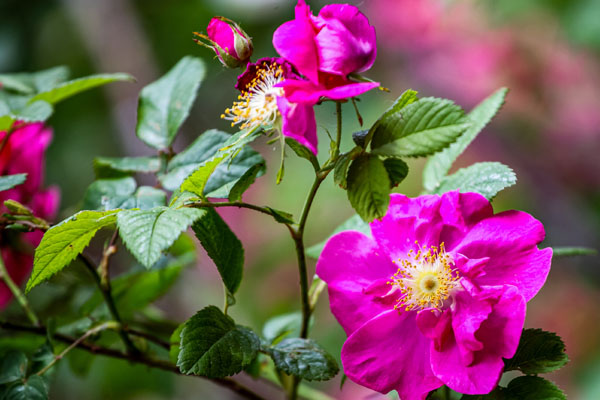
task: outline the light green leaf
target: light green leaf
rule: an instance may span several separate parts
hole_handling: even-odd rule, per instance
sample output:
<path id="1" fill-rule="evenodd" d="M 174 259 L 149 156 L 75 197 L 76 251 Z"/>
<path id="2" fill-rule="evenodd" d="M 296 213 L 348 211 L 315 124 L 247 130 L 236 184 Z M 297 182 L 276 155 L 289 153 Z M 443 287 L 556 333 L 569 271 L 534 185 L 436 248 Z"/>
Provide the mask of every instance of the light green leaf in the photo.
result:
<path id="1" fill-rule="evenodd" d="M 37 101 L 27 105 L 28 96 L 10 95 L 5 92 L 0 90 L 0 131 L 6 131 L 12 126 L 15 121 L 31 122 L 44 121 L 49 118 L 53 111 L 53 109 L 51 105 L 44 101 Z"/>
<path id="2" fill-rule="evenodd" d="M 133 195 L 136 189 L 136 181 L 131 177 L 120 177 L 122 178 L 101 179 L 94 182 L 88 187 L 84 195 L 82 209 L 95 210 L 103 210 L 106 202 L 112 198 L 118 197 L 129 196 Z"/>
<path id="3" fill-rule="evenodd" d="M 225 286 L 230 293 L 234 294 L 238 289 L 242 279 L 244 260 L 244 250 L 240 241 L 214 209 L 207 209 L 205 215 L 194 223 L 192 227 L 197 237 L 208 254 L 214 262 L 221 276 Z"/>
<path id="4" fill-rule="evenodd" d="M 352 160 L 356 158 L 362 151 L 362 147 L 355 147 L 350 151 L 346 153 L 341 154 L 337 160 L 334 167 L 334 182 L 342 188 L 345 189 L 347 188 L 347 177 L 348 169 Z"/>
<path id="5" fill-rule="evenodd" d="M 169 358 L 172 362 L 176 364 L 178 360 L 180 351 L 181 333 L 186 323 L 182 323 L 174 330 L 170 338 Z"/>
<path id="6" fill-rule="evenodd" d="M 325 245 L 330 238 L 339 232 L 351 230 L 360 232 L 365 234 L 370 237 L 371 235 L 369 224 L 364 221 L 359 215 L 354 215 L 345 221 L 335 229 L 329 237 L 323 241 L 317 244 L 310 247 L 306 250 L 306 255 L 314 259 L 318 259 Z"/>
<path id="7" fill-rule="evenodd" d="M 180 235 L 184 231 L 195 221 L 205 214 L 205 210 L 189 208 L 182 208 L 176 209 L 162 206 L 147 210 L 129 210 L 121 211 L 116 218 L 120 236 L 129 250 L 141 264 L 148 268 L 152 267 L 159 259 L 162 251 L 168 249 Z"/>
<path id="8" fill-rule="evenodd" d="M 177 364 L 182 373 L 199 375 L 211 378 L 220 378 L 238 373 L 256 358 L 260 345 L 260 339 L 249 329 L 235 324 L 231 318 L 225 315 L 217 308 L 213 306 L 209 306 L 198 312 L 186 322 L 181 333 L 180 351 Z"/>
<path id="9" fill-rule="evenodd" d="M 568 357 L 565 351 L 565 345 L 561 338 L 554 333 L 544 331 L 540 329 L 525 329 L 521 337 L 518 348 L 515 354 L 511 359 L 505 360 L 505 371 L 519 370 L 525 374 L 534 374 L 547 373 L 559 369 L 568 362 Z"/>
<path id="10" fill-rule="evenodd" d="M 289 335 L 299 336 L 302 322 L 302 314 L 299 312 L 285 314 L 276 316 L 268 320 L 263 327 L 262 334 L 266 341 L 272 344 L 274 344 Z"/>
<path id="11" fill-rule="evenodd" d="M 322 381 L 331 379 L 339 372 L 339 368 L 335 359 L 314 341 L 310 339 L 294 338 L 285 339 L 269 349 L 271 355 L 277 368 L 290 375 L 296 376 L 309 381 Z"/>
<path id="12" fill-rule="evenodd" d="M 411 103 L 394 113 L 386 114 L 376 124 L 371 145 L 374 154 L 395 157 L 412 157 L 427 156 L 443 149 L 453 142 L 469 128 L 470 124 L 462 109 L 449 100 L 429 97 L 421 99 Z"/>
<path id="13" fill-rule="evenodd" d="M 129 157 L 117 158 L 102 157 L 94 159 L 94 168 L 97 178 L 111 177 L 112 175 L 126 173 L 156 173 L 161 169 L 162 163 L 158 157 Z"/>
<path id="14" fill-rule="evenodd" d="M 4 176 L 0 177 L 0 191 L 8 190 L 25 182 L 27 175 L 27 173 L 20 173 L 22 174 L 17 174 Z"/>
<path id="15" fill-rule="evenodd" d="M 120 210 L 104 211 L 82 211 L 54 226 L 46 232 L 35 252 L 33 270 L 25 291 L 29 292 L 32 288 L 45 281 L 68 265 L 85 249 L 96 232 L 102 228 L 109 227 L 115 224 L 116 219 L 115 214 Z"/>
<path id="16" fill-rule="evenodd" d="M 148 210 L 160 206 L 164 206 L 166 202 L 166 193 L 159 189 L 147 186 L 141 186 L 132 195 L 118 195 L 104 199 L 102 203 L 104 209 L 108 210 L 111 209 L 131 209 L 135 208 L 143 210 Z"/>
<path id="17" fill-rule="evenodd" d="M 28 362 L 27 357 L 23 352 L 12 350 L 10 350 L 0 355 L 0 385 L 12 382 L 24 378 L 27 372 L 27 368 Z"/>
<path id="18" fill-rule="evenodd" d="M 430 157 L 423 171 L 423 183 L 425 190 L 432 192 L 440 183 L 443 178 L 448 172 L 454 162 L 464 151 L 496 114 L 504 103 L 505 97 L 508 91 L 508 88 L 501 88 L 485 99 L 470 112 L 466 117 L 472 122 L 467 131 L 448 147 Z"/>
<path id="19" fill-rule="evenodd" d="M 382 218 L 385 214 L 388 208 L 391 183 L 390 179 L 382 161 L 376 156 L 364 154 L 354 160 L 349 169 L 347 177 L 347 192 L 348 198 L 352 206 L 365 221 L 369 222 L 377 218 Z"/>
<path id="20" fill-rule="evenodd" d="M 114 73 L 112 74 L 101 74 L 84 77 L 61 83 L 45 91 L 36 94 L 30 101 L 31 103 L 42 100 L 53 105 L 59 102 L 84 91 L 89 90 L 116 81 L 126 81 L 133 82 L 135 79 L 130 75 L 122 73 Z"/>
<path id="21" fill-rule="evenodd" d="M 32 95 L 39 92 L 47 91 L 63 82 L 67 80 L 69 75 L 69 69 L 64 66 L 57 66 L 49 69 L 31 73 L 0 74 L 0 85 L 7 89 L 28 95 Z"/>
<path id="22" fill-rule="evenodd" d="M 257 177 L 263 175 L 266 170 L 266 166 L 264 162 L 261 162 L 250 167 L 234 184 L 229 191 L 228 199 L 232 202 L 237 202 L 242 200 L 242 196 L 245 191 L 253 184 Z M 214 197 L 214 191 L 213 194 Z"/>
<path id="23" fill-rule="evenodd" d="M 376 130 L 378 131 L 379 141 L 384 141 L 388 142 L 392 140 L 393 131 L 379 128 L 381 124 L 386 124 L 402 109 L 408 105 L 413 103 L 418 100 L 417 96 L 418 92 L 411 89 L 408 89 L 399 97 L 396 100 L 393 105 L 384 112 L 384 113 L 369 130 L 365 134 L 364 131 L 360 131 L 353 134 L 353 138 L 356 143 L 363 148 L 366 148 L 371 141 Z"/>
<path id="24" fill-rule="evenodd" d="M 295 140 L 290 137 L 285 138 L 285 143 L 295 152 L 297 156 L 306 159 L 312 163 L 314 170 L 319 170 L 320 168 L 318 160 L 315 154 L 310 150 L 306 147 L 302 145 Z"/>
<path id="25" fill-rule="evenodd" d="M 440 194 L 457 189 L 461 192 L 474 192 L 479 193 L 490 200 L 499 192 L 503 189 L 511 186 L 516 183 L 516 176 L 510 168 L 498 162 L 484 162 L 474 164 L 469 167 L 461 169 L 452 175 L 445 177 L 434 191 L 435 194 Z"/>
<path id="26" fill-rule="evenodd" d="M 170 71 L 161 78 L 147 86 L 141 91 L 138 106 L 138 117 L 136 131 L 138 137 L 146 144 L 157 149 L 163 149 L 169 147 L 176 135 L 180 127 L 187 117 L 197 94 L 198 89 L 205 74 L 204 64 L 199 58 L 187 56 L 179 61 Z"/>

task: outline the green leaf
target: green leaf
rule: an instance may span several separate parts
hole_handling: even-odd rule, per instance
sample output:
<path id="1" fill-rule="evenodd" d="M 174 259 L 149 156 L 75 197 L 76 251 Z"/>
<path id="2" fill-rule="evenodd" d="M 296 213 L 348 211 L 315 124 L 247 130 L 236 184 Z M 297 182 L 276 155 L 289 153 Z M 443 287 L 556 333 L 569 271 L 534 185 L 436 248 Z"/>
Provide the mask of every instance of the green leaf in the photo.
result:
<path id="1" fill-rule="evenodd" d="M 276 316 L 268 320 L 263 327 L 262 334 L 266 341 L 272 344 L 274 344 L 289 335 L 299 336 L 302 322 L 302 314 L 299 312 L 293 312 L 286 314 Z"/>
<path id="2" fill-rule="evenodd" d="M 129 157 L 117 158 L 102 157 L 94 159 L 94 168 L 97 178 L 110 177 L 116 174 L 128 173 L 156 173 L 161 169 L 162 163 L 158 157 Z"/>
<path id="3" fill-rule="evenodd" d="M 180 235 L 184 231 L 195 221 L 205 214 L 205 210 L 189 208 L 182 208 L 176 209 L 162 206 L 147 210 L 129 210 L 121 211 L 117 216 L 117 224 L 120 236 L 129 250 L 141 264 L 147 268 L 151 267 L 159 260 L 162 251 L 168 249 Z"/>
<path id="4" fill-rule="evenodd" d="M 93 210 L 101 210 L 105 209 L 104 204 L 111 198 L 133 195 L 136 189 L 136 181 L 131 177 L 120 177 L 122 178 L 101 179 L 94 182 L 88 187 L 84 195 L 82 209 Z"/>
<path id="5" fill-rule="evenodd" d="M 221 276 L 225 286 L 230 293 L 234 294 L 238 289 L 242 279 L 244 260 L 244 250 L 240 241 L 214 209 L 206 209 L 206 214 L 192 225 L 194 232 L 204 248 L 215 264 Z"/>
<path id="6" fill-rule="evenodd" d="M 43 378 L 36 375 L 32 375 L 25 381 L 18 382 L 11 385 L 0 391 L 0 396 L 2 400 L 48 400 L 48 390 Z"/>
<path id="7" fill-rule="evenodd" d="M 26 102 L 30 97 L 17 95 L 10 95 L 0 89 L 0 131 L 5 131 L 9 129 L 15 121 L 30 122 L 44 121 L 52 115 L 53 109 L 51 105 L 44 101 L 39 101 L 29 104 Z"/>
<path id="8" fill-rule="evenodd" d="M 519 400 L 511 398 L 508 392 L 505 388 L 500 387 L 496 387 L 493 391 L 487 394 L 481 395 L 462 395 L 460 400 Z"/>
<path id="9" fill-rule="evenodd" d="M 342 188 L 345 189 L 347 188 L 347 177 L 348 169 L 352 160 L 354 160 L 362 151 L 361 147 L 356 147 L 347 153 L 341 154 L 337 160 L 334 167 L 334 182 Z"/>
<path id="10" fill-rule="evenodd" d="M 0 191 L 2 191 L 10 189 L 25 182 L 27 175 L 27 173 L 20 173 L 22 174 L 17 174 L 4 176 L 0 177 Z"/>
<path id="11" fill-rule="evenodd" d="M 449 100 L 429 97 L 421 99 L 409 104 L 398 111 L 390 114 L 386 113 L 376 124 L 371 145 L 374 154 L 395 157 L 412 157 L 427 156 L 443 149 L 453 142 L 468 129 L 470 125 L 461 108 Z"/>
<path id="12" fill-rule="evenodd" d="M 68 265 L 85 249 L 96 232 L 102 228 L 109 227 L 115 224 L 115 214 L 120 210 L 102 211 L 82 211 L 65 220 L 51 228 L 46 232 L 35 252 L 33 270 L 25 291 L 29 292 L 32 288 L 45 281 Z"/>
<path id="13" fill-rule="evenodd" d="M 280 342 L 269 350 L 276 366 L 280 370 L 290 375 L 296 376 L 309 381 L 322 381 L 331 379 L 339 372 L 339 368 L 334 357 L 329 354 L 314 341 L 310 339 L 294 338 L 288 338 Z"/>
<path id="14" fill-rule="evenodd" d="M 235 182 L 229 191 L 228 197 L 229 201 L 234 202 L 241 201 L 243 193 L 252 185 L 257 177 L 263 175 L 266 170 L 266 164 L 262 162 L 252 166 Z"/>
<path id="15" fill-rule="evenodd" d="M 268 209 L 273 213 L 273 216 L 276 221 L 280 223 L 289 224 L 293 224 L 295 223 L 293 215 L 287 212 L 286 212 L 279 210 L 274 209 L 270 207 L 265 207 Z"/>
<path id="16" fill-rule="evenodd" d="M 541 377 L 535 376 L 521 376 L 512 380 L 507 387 L 508 394 L 510 400 L 566 400 L 567 398 L 565 394 L 553 383 Z"/>
<path id="17" fill-rule="evenodd" d="M 593 256 L 598 254 L 598 251 L 596 249 L 583 247 L 553 247 L 553 257 L 559 257 L 582 256 Z"/>
<path id="18" fill-rule="evenodd" d="M 296 154 L 298 156 L 307 160 L 311 162 L 315 170 L 319 170 L 320 166 L 317 158 L 315 154 L 310 150 L 306 147 L 302 145 L 295 140 L 290 137 L 285 138 L 285 142 Z"/>
<path id="19" fill-rule="evenodd" d="M 166 193 L 159 189 L 147 186 L 142 186 L 137 189 L 135 193 L 128 195 L 109 197 L 103 200 L 103 208 L 108 210 L 111 209 L 130 209 L 137 208 L 142 210 L 146 210 L 165 205 L 166 201 Z"/>
<path id="20" fill-rule="evenodd" d="M 364 148 L 370 143 L 376 131 L 378 131 L 377 135 L 381 137 L 377 140 L 384 141 L 392 141 L 392 132 L 380 128 L 380 125 L 388 122 L 396 114 L 402 109 L 408 105 L 413 103 L 418 100 L 417 96 L 418 92 L 411 89 L 408 89 L 399 97 L 396 100 L 393 105 L 384 112 L 384 113 L 368 131 L 364 138 L 362 133 L 357 132 L 355 142 L 356 144 L 356 139 L 361 142 L 360 146 Z M 355 135 L 353 134 L 353 140 Z"/>
<path id="21" fill-rule="evenodd" d="M 63 66 L 59 66 L 48 69 L 32 73 L 0 74 L 0 86 L 4 88 L 28 95 L 32 95 L 39 92 L 47 91 L 63 82 L 67 80 L 69 75 L 69 71 L 67 67 Z"/>
<path id="22" fill-rule="evenodd" d="M 405 162 L 400 159 L 392 158 L 386 158 L 383 163 L 386 170 L 390 179 L 392 188 L 397 186 L 405 179 L 408 174 L 409 168 Z"/>
<path id="23" fill-rule="evenodd" d="M 12 382 L 17 380 L 22 379 L 26 376 L 28 362 L 27 357 L 23 352 L 11 350 L 2 354 L 0 357 L 0 385 Z"/>
<path id="24" fill-rule="evenodd" d="M 517 351 L 511 359 L 505 360 L 505 371 L 515 370 L 519 370 L 525 374 L 534 374 L 547 373 L 559 369 L 568 362 L 568 357 L 565 351 L 565 346 L 561 338 L 554 333 L 544 331 L 540 329 L 525 329 L 522 334 Z"/>
<path id="25" fill-rule="evenodd" d="M 352 206 L 365 221 L 370 222 L 377 218 L 382 218 L 385 214 L 388 208 L 391 183 L 390 179 L 383 163 L 378 157 L 367 154 L 363 154 L 354 160 L 349 169 L 347 177 L 347 192 L 348 198 Z"/>
<path id="26" fill-rule="evenodd" d="M 330 238 L 336 234 L 343 231 L 347 231 L 351 230 L 356 231 L 363 233 L 368 236 L 372 235 L 371 234 L 369 224 L 364 221 L 359 215 L 354 215 L 351 217 L 336 228 L 328 238 L 321 242 L 308 248 L 306 251 L 306 255 L 314 259 L 318 259 L 325 245 Z"/>
<path id="27" fill-rule="evenodd" d="M 443 177 L 447 174 L 455 160 L 461 155 L 468 146 L 491 120 L 503 105 L 508 89 L 506 88 L 501 88 L 488 97 L 475 107 L 466 117 L 472 122 L 466 132 L 447 148 L 433 155 L 428 161 L 423 171 L 423 183 L 425 190 L 431 192 L 440 184 Z"/>
<path id="28" fill-rule="evenodd" d="M 170 341 L 169 358 L 173 363 L 177 363 L 179 357 L 180 349 L 181 333 L 186 323 L 182 323 L 175 329 L 170 337 Z"/>
<path id="29" fill-rule="evenodd" d="M 168 148 L 174 139 L 180 127 L 187 117 L 197 94 L 198 89 L 205 74 L 204 64 L 199 58 L 187 56 L 179 61 L 170 71 L 158 80 L 144 87 L 140 94 L 138 106 L 138 117 L 136 131 L 137 136 L 145 143 L 153 148 L 160 149 Z"/>
<path id="30" fill-rule="evenodd" d="M 116 81 L 126 81 L 133 82 L 135 79 L 130 75 L 122 73 L 115 73 L 111 74 L 101 74 L 84 77 L 61 83 L 45 91 L 39 93 L 30 100 L 30 103 L 40 100 L 46 101 L 51 104 L 55 104 L 84 91 L 89 90 Z"/>
<path id="31" fill-rule="evenodd" d="M 255 151 L 245 144 L 257 136 L 252 134 L 244 138 L 249 133 L 245 131 L 232 135 L 216 130 L 210 130 L 205 132 L 185 150 L 173 158 L 168 164 L 166 173 L 159 175 L 159 179 L 164 188 L 168 190 L 176 190 L 187 180 L 192 192 L 210 197 L 228 198 L 231 190 L 235 187 L 238 182 L 243 186 L 240 180 L 248 178 L 247 172 L 256 165 L 260 164 L 264 167 L 257 167 L 256 176 L 262 176 L 265 171 L 263 158 Z M 238 186 L 236 190 L 242 188 Z"/>
<path id="32" fill-rule="evenodd" d="M 497 193 L 503 189 L 511 186 L 516 183 L 516 176 L 510 167 L 497 162 L 481 162 L 459 170 L 452 175 L 445 177 L 440 184 L 434 191 L 435 194 L 440 194 L 457 189 L 461 192 L 474 192 L 479 193 L 490 200 L 495 197 Z"/>
<path id="33" fill-rule="evenodd" d="M 260 340 L 251 330 L 235 324 L 231 318 L 225 315 L 216 306 L 209 306 L 198 312 L 186 322 L 181 333 L 180 351 L 177 364 L 182 373 L 199 375 L 211 378 L 220 378 L 238 373 L 253 361 L 260 347 Z"/>

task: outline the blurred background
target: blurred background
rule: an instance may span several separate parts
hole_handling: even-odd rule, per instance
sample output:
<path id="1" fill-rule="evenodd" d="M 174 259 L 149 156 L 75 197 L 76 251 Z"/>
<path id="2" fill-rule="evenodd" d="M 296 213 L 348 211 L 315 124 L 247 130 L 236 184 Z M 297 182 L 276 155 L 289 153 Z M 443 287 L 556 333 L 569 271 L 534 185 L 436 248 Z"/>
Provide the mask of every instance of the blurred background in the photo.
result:
<path id="1" fill-rule="evenodd" d="M 517 208 L 531 213 L 546 225 L 546 246 L 584 246 L 600 248 L 600 0 L 455 0 L 350 0 L 368 16 L 378 35 L 378 59 L 367 75 L 391 89 L 391 93 L 375 91 L 362 96 L 359 107 L 367 127 L 408 87 L 423 95 L 449 97 L 468 110 L 500 86 L 511 88 L 503 110 L 459 160 L 457 168 L 479 161 L 499 161 L 513 167 L 518 177 L 517 185 L 502 192 L 494 201 L 496 211 Z M 58 65 L 68 65 L 74 77 L 103 72 L 127 72 L 138 78 L 136 84 L 120 83 L 82 94 L 60 105 L 49 123 L 56 133 L 47 155 L 46 184 L 59 186 L 62 194 L 60 219 L 76 211 L 93 176 L 93 157 L 154 154 L 135 137 L 137 96 L 142 87 L 162 75 L 182 57 L 189 54 L 204 58 L 209 69 L 193 110 L 174 146 L 179 151 L 211 127 L 234 132 L 219 116 L 234 101 L 236 71 L 225 70 L 208 50 L 193 44 L 191 31 L 203 31 L 212 16 L 221 14 L 237 21 L 254 38 L 255 58 L 276 55 L 270 41 L 275 27 L 293 17 L 294 0 L 0 0 L 0 72 L 35 71 Z M 547 285 L 529 305 L 526 325 L 556 332 L 566 341 L 570 364 L 550 376 L 572 399 L 599 399 L 600 391 L 600 258 L 589 257 L 555 258 Z M 245 278 L 230 314 L 239 322 L 259 331 L 270 316 L 300 310 L 294 248 L 284 228 L 262 215 L 246 211 L 228 210 L 222 214 L 246 247 Z M 148 399 L 237 398 L 232 394 L 204 380 L 178 376 L 97 356 L 91 364 L 75 351 L 68 362 L 61 362 L 52 387 L 51 399 Z M 283 183 L 275 185 L 279 148 L 260 139 L 254 147 L 267 159 L 269 170 L 246 194 L 244 200 L 298 213 L 312 180 L 308 163 L 289 153 Z M 208 257 L 198 248 L 198 262 L 185 270 L 173 290 L 149 310 L 180 323 L 208 304 L 223 304 L 219 275 Z M 353 213 L 343 191 L 328 180 L 319 193 L 308 225 L 308 245 L 319 242 Z M 325 293 L 318 306 L 312 336 L 337 356 L 346 336 L 330 314 Z M 377 394 L 347 382 L 340 392 L 338 376 L 334 381 L 314 386 L 339 399 L 378 398 Z M 317 112 L 322 157 L 327 156 L 327 132 L 335 129 L 334 105 L 326 102 Z M 412 196 L 420 194 L 423 160 L 414 160 L 409 177 L 396 190 Z M 345 150 L 351 147 L 350 133 L 360 129 L 352 105 L 344 105 Z M 46 289 L 44 296 L 52 296 L 60 307 L 61 294 Z M 328 1 L 308 1 L 315 13 Z M 124 271 L 133 261 L 124 254 L 119 260 Z M 155 184 L 146 177 L 140 177 L 142 183 Z"/>

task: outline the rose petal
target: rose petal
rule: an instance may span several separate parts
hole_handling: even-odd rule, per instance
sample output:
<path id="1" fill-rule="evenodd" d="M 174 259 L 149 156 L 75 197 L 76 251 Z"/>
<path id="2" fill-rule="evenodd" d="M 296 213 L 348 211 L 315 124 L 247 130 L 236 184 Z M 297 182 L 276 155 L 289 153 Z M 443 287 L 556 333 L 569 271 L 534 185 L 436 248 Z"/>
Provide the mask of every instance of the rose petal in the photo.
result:
<path id="1" fill-rule="evenodd" d="M 295 140 L 312 151 L 316 156 L 317 152 L 318 141 L 315 116 L 313 106 L 304 104 L 291 103 L 283 97 L 278 97 L 277 102 L 278 108 L 282 116 L 282 134 Z"/>

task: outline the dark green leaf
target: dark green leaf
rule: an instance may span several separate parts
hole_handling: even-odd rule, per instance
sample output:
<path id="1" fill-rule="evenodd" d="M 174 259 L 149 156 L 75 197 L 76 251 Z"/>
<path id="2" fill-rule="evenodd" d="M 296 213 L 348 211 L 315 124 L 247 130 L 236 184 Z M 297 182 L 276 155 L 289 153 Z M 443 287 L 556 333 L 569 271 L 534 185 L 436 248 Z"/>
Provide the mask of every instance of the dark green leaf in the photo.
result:
<path id="1" fill-rule="evenodd" d="M 219 378 L 236 374 L 253 361 L 260 347 L 260 339 L 250 330 L 244 327 L 236 326 L 233 320 L 221 312 L 217 307 L 209 306 L 200 311 L 186 322 L 181 333 L 180 351 L 177 364 L 183 373 L 205 376 L 211 378 Z"/>
<path id="2" fill-rule="evenodd" d="M 32 375 L 27 380 L 12 384 L 3 390 L 0 389 L 0 398 L 3 400 L 48 400 L 48 391 L 43 378 L 36 375 Z"/>
<path id="3" fill-rule="evenodd" d="M 226 287 L 230 293 L 234 294 L 237 290 L 242 280 L 244 259 L 244 250 L 240 241 L 214 209 L 207 209 L 206 214 L 191 226 L 200 242 L 216 265 Z"/>
<path id="4" fill-rule="evenodd" d="M 180 235 L 184 231 L 195 221 L 205 214 L 204 210 L 189 208 L 171 208 L 162 206 L 147 210 L 129 210 L 121 211 L 117 216 L 117 224 L 120 236 L 129 250 L 141 264 L 148 268 L 152 267 L 159 259 L 162 251 L 168 249 Z"/>
<path id="5" fill-rule="evenodd" d="M 70 264 L 87 246 L 92 238 L 100 228 L 114 226 L 116 219 L 115 214 L 120 210 L 102 212 L 94 211 L 82 211 L 54 226 L 46 232 L 35 252 L 33 270 L 26 287 L 26 293 Z"/>
<path id="6" fill-rule="evenodd" d="M 251 167 L 237 180 L 231 188 L 229 192 L 229 201 L 235 202 L 237 201 L 241 201 L 243 193 L 252 185 L 257 177 L 264 174 L 266 170 L 266 166 L 264 162 L 261 162 Z"/>
<path id="7" fill-rule="evenodd" d="M 265 207 L 268 209 L 273 213 L 273 216 L 277 222 L 282 223 L 289 224 L 293 224 L 295 223 L 293 215 L 289 213 L 271 208 L 272 207 Z"/>
<path id="8" fill-rule="evenodd" d="M 478 395 L 465 395 L 461 396 L 460 400 L 519 400 L 517 399 L 513 399 L 505 388 L 497 387 L 492 391 L 488 394 Z"/>
<path id="9" fill-rule="evenodd" d="M 553 383 L 541 377 L 535 376 L 521 376 L 512 380 L 507 387 L 508 394 L 510 400 L 566 400 L 567 398 L 565 394 Z"/>
<path id="10" fill-rule="evenodd" d="M 116 174 L 129 173 L 134 173 L 138 172 L 143 173 L 157 173 L 161 168 L 161 160 L 157 157 L 129 157 L 117 158 L 101 157 L 94 160 L 94 169 L 97 177 L 101 178 L 106 177 L 110 177 Z"/>
<path id="11" fill-rule="evenodd" d="M 168 73 L 158 80 L 148 85 L 141 91 L 138 106 L 138 118 L 136 130 L 137 136 L 146 144 L 157 149 L 163 149 L 168 148 L 174 139 L 180 127 L 187 117 L 194 101 L 201 82 L 205 74 L 205 68 L 203 62 L 198 58 L 187 56 L 179 61 Z"/>
<path id="12" fill-rule="evenodd" d="M 131 177 L 120 177 L 122 178 L 101 179 L 94 182 L 88 187 L 84 195 L 82 209 L 93 210 L 101 210 L 105 209 L 105 203 L 112 198 L 118 197 L 129 196 L 133 195 L 136 189 L 136 181 Z"/>
<path id="13" fill-rule="evenodd" d="M 27 175 L 27 173 L 20 173 L 22 174 L 17 174 L 4 176 L 0 177 L 0 191 L 2 191 L 10 189 L 25 182 Z"/>
<path id="14" fill-rule="evenodd" d="M 384 166 L 387 172 L 390 179 L 392 188 L 397 186 L 405 179 L 408 174 L 409 169 L 406 163 L 400 159 L 390 158 L 384 159 Z"/>
<path id="15" fill-rule="evenodd" d="M 0 385 L 12 382 L 24 378 L 26 374 L 28 362 L 27 357 L 23 352 L 11 350 L 0 355 Z"/>
<path id="16" fill-rule="evenodd" d="M 467 116 L 472 123 L 466 132 L 447 148 L 433 155 L 428 161 L 423 171 L 423 182 L 424 188 L 431 193 L 440 183 L 443 178 L 448 172 L 454 162 L 477 136 L 496 114 L 504 103 L 504 99 L 509 89 L 501 88 L 485 99 L 470 112 Z"/>
<path id="17" fill-rule="evenodd" d="M 491 200 L 499 192 L 505 188 L 512 186 L 516 183 L 516 176 L 512 170 L 507 166 L 497 162 L 484 162 L 474 164 L 466 168 L 460 169 L 452 175 L 445 177 L 433 193 L 440 194 L 457 189 L 461 192 L 475 192 L 480 194 Z"/>
<path id="18" fill-rule="evenodd" d="M 598 253 L 597 249 L 582 247 L 553 247 L 553 256 L 556 257 L 582 256 L 590 256 L 597 255 Z"/>
<path id="19" fill-rule="evenodd" d="M 325 245 L 330 238 L 339 232 L 351 230 L 357 231 L 365 234 L 369 236 L 371 235 L 369 224 L 364 221 L 359 215 L 354 215 L 345 221 L 335 229 L 329 237 L 323 241 L 317 244 L 312 246 L 306 250 L 306 255 L 314 259 L 318 259 Z"/>
<path id="20" fill-rule="evenodd" d="M 296 376 L 309 381 L 322 381 L 331 379 L 339 372 L 339 368 L 334 357 L 329 354 L 314 341 L 310 339 L 294 338 L 289 338 L 280 342 L 269 350 L 276 366 L 280 370 L 290 375 Z"/>
<path id="21" fill-rule="evenodd" d="M 534 374 L 547 373 L 559 369 L 568 362 L 568 357 L 565 351 L 565 346 L 560 337 L 553 333 L 544 331 L 540 329 L 525 329 L 521 337 L 517 351 L 511 359 L 505 361 L 505 371 L 519 370 L 525 374 Z"/>
<path id="22" fill-rule="evenodd" d="M 369 130 L 363 130 L 355 132 L 351 135 L 353 140 L 356 145 L 362 148 L 365 148 L 366 142 L 369 132 Z"/>
<path id="23" fill-rule="evenodd" d="M 382 161 L 378 157 L 367 154 L 364 154 L 355 159 L 350 166 L 347 177 L 347 192 L 348 198 L 352 206 L 365 221 L 369 222 L 377 218 L 382 218 L 386 213 L 389 202 L 389 197 L 391 185 L 390 179 Z"/>
<path id="24" fill-rule="evenodd" d="M 113 82 L 118 81 L 134 81 L 133 77 L 127 74 L 121 73 L 115 73 L 111 74 L 101 74 L 80 78 L 59 84 L 45 91 L 39 93 L 33 97 L 30 101 L 31 102 L 42 100 L 51 104 L 55 104 L 65 99 L 87 90 Z"/>
<path id="25" fill-rule="evenodd" d="M 114 196 L 103 199 L 103 208 L 107 210 L 112 209 L 130 209 L 137 208 L 142 210 L 146 210 L 165 205 L 166 201 L 166 193 L 162 190 L 147 186 L 141 186 L 132 195 Z"/>
<path id="26" fill-rule="evenodd" d="M 52 346 L 49 341 L 47 341 L 35 351 L 31 358 L 32 364 L 30 375 L 38 372 L 44 368 L 53 361 L 54 361 L 55 357 Z M 47 377 L 56 369 L 53 367 L 45 373 L 44 376 Z M 47 328 L 48 330 L 52 328 Z"/>
<path id="27" fill-rule="evenodd" d="M 297 156 L 306 159 L 311 162 L 315 171 L 320 169 L 319 163 L 315 154 L 310 150 L 293 139 L 289 137 L 285 139 L 286 144 L 295 152 Z"/>
<path id="28" fill-rule="evenodd" d="M 371 145 L 374 154 L 395 157 L 410 157 L 426 156 L 441 150 L 448 146 L 467 130 L 470 125 L 461 108 L 449 100 L 436 98 L 424 98 L 416 101 L 391 114 L 385 114 L 376 124 Z"/>
<path id="29" fill-rule="evenodd" d="M 379 141 L 392 141 L 391 131 L 384 130 L 380 129 L 380 125 L 388 123 L 390 119 L 394 117 L 400 110 L 408 105 L 413 103 L 418 100 L 417 96 L 417 92 L 411 89 L 407 89 L 401 96 L 397 98 L 393 105 L 384 112 L 384 113 L 368 131 L 367 136 L 363 139 L 364 143 L 361 147 L 365 148 L 371 141 L 376 131 L 378 131 L 377 136 L 380 136 Z"/>
<path id="30" fill-rule="evenodd" d="M 302 322 L 302 315 L 299 311 L 291 313 L 280 315 L 272 318 L 267 321 L 263 327 L 262 334 L 266 341 L 272 344 L 274 344 L 289 335 L 299 336 Z"/>

